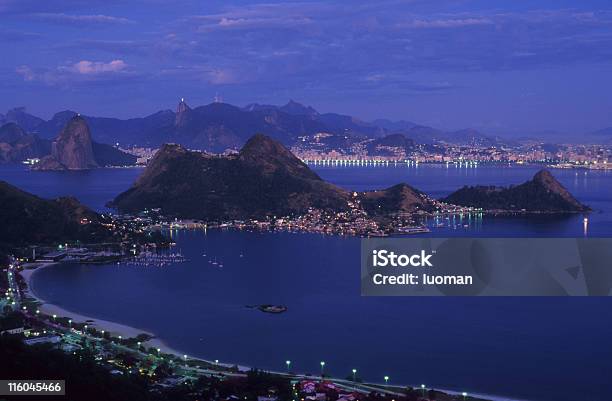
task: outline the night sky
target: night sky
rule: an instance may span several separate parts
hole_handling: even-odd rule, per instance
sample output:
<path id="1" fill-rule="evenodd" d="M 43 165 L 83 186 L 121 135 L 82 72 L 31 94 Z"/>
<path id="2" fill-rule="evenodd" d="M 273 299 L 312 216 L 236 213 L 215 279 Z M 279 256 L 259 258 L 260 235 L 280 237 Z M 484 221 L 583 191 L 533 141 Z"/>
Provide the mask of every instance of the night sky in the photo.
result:
<path id="1" fill-rule="evenodd" d="M 244 105 L 250 103 L 285 104 L 290 98 L 314 107 L 322 112 L 334 111 L 365 119 L 384 118 L 409 120 L 446 129 L 477 128 L 484 132 L 514 135 L 550 130 L 573 133 L 590 131 L 612 126 L 612 2 L 608 0 L 471 1 L 467 0 L 348 1 L 252 2 L 245 1 L 79 0 L 0 0 L 0 112 L 16 106 L 26 106 L 29 111 L 47 118 L 59 110 L 70 109 L 91 115 L 123 117 L 143 116 L 162 109 L 174 109 L 181 96 L 192 106 L 210 103 L 217 92 L 229 104 Z"/>

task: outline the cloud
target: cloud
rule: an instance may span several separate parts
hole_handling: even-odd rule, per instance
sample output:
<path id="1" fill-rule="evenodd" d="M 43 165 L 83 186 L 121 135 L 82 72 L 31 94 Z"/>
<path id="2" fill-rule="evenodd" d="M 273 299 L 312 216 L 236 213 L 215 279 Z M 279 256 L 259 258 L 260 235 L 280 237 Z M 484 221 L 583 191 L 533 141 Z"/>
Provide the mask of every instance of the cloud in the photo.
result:
<path id="1" fill-rule="evenodd" d="M 129 71 L 128 64 L 121 60 L 113 60 L 109 62 L 98 62 L 86 60 L 82 60 L 76 63 L 60 65 L 54 68 L 36 68 L 26 65 L 21 65 L 15 68 L 15 72 L 22 77 L 24 81 L 38 81 L 50 86 L 68 86 L 81 83 L 99 81 L 107 82 L 120 80 L 126 78 L 130 79 L 136 76 L 135 72 Z"/>
<path id="2" fill-rule="evenodd" d="M 33 70 L 28 66 L 26 65 L 21 65 L 23 66 L 18 66 L 16 69 L 17 74 L 21 75 L 25 81 L 32 81 L 36 79 L 37 78 L 37 74 L 35 74 Z"/>
<path id="3" fill-rule="evenodd" d="M 120 72 L 125 70 L 127 68 L 127 64 L 122 60 L 113 60 L 107 63 L 101 62 L 94 62 L 86 60 L 79 61 L 71 66 L 70 69 L 80 74 L 88 75 L 104 73 Z"/>
<path id="4" fill-rule="evenodd" d="M 231 7 L 220 13 L 203 15 L 191 16 L 187 20 L 198 23 L 197 31 L 204 32 L 219 29 L 226 30 L 237 29 L 235 30 L 262 29 L 295 28 L 312 24 L 325 10 L 329 10 L 332 6 L 327 6 L 317 3 L 281 3 L 273 4 L 258 4 L 241 7 Z"/>
<path id="5" fill-rule="evenodd" d="M 465 19 L 444 19 L 430 20 L 416 19 L 408 23 L 404 24 L 400 24 L 398 25 L 404 27 L 417 28 L 459 28 L 472 26 L 487 25 L 491 25 L 495 23 L 489 18 L 467 18 Z"/>
<path id="6" fill-rule="evenodd" d="M 33 18 L 47 22 L 60 24 L 77 25 L 92 25 L 90 24 L 105 25 L 128 24 L 135 22 L 130 19 L 99 14 L 95 15 L 75 15 L 63 13 L 36 13 L 31 15 Z"/>
<path id="7" fill-rule="evenodd" d="M 216 26 L 221 28 L 236 29 L 246 29 L 272 27 L 295 27 L 299 25 L 303 25 L 313 23 L 310 18 L 303 17 L 281 18 L 231 18 L 223 17 L 217 21 Z M 211 28 L 209 26 L 205 28 Z"/>

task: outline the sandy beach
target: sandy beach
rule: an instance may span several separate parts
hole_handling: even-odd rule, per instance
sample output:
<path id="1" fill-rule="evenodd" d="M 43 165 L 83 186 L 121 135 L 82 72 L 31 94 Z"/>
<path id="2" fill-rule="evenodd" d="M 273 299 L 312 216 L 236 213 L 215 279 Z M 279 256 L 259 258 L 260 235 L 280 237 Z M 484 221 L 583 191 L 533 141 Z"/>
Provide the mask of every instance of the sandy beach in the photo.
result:
<path id="1" fill-rule="evenodd" d="M 57 305 L 48 302 L 35 294 L 32 288 L 31 281 L 34 274 L 43 269 L 47 268 L 57 263 L 43 263 L 39 264 L 34 264 L 26 265 L 19 273 L 24 279 L 27 285 L 26 295 L 37 300 L 42 304 L 39 308 L 42 313 L 50 316 L 54 315 L 71 318 L 75 323 L 86 323 L 88 326 L 111 333 L 114 337 L 120 335 L 124 338 L 135 337 L 140 334 L 146 334 L 152 338 L 148 341 L 144 343 L 145 346 L 158 348 L 165 353 L 177 355 L 182 357 L 184 353 L 167 346 L 163 341 L 155 337 L 155 334 L 142 329 L 98 318 L 87 316 L 67 310 Z"/>

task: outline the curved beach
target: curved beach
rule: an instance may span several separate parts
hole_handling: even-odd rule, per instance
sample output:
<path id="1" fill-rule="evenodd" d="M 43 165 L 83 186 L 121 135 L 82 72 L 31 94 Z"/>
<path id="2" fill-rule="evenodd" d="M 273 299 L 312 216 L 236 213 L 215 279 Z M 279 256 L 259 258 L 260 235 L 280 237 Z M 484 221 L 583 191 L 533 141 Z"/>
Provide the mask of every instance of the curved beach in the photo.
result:
<path id="1" fill-rule="evenodd" d="M 55 304 L 50 303 L 39 296 L 35 292 L 32 285 L 33 276 L 39 271 L 57 264 L 58 263 L 44 263 L 35 268 L 23 269 L 19 273 L 24 279 L 27 285 L 26 294 L 30 297 L 35 299 L 42 304 L 39 309 L 42 313 L 50 316 L 54 315 L 71 318 L 75 322 L 80 323 L 84 323 L 99 330 L 103 330 L 117 336 L 120 335 L 125 338 L 135 337 L 141 334 L 146 334 L 152 338 L 145 343 L 147 346 L 159 348 L 165 353 L 181 356 L 185 354 L 166 345 L 161 339 L 155 337 L 155 334 L 149 331 L 122 324 L 77 313 L 63 308 Z"/>

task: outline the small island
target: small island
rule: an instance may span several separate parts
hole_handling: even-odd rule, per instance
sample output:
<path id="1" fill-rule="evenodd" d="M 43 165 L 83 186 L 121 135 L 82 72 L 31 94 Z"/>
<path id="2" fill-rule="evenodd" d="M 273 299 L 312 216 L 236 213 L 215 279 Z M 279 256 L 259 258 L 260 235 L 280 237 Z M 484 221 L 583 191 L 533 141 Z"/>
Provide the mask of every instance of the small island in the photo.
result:
<path id="1" fill-rule="evenodd" d="M 250 309 L 256 309 L 260 311 L 265 313 L 278 314 L 286 312 L 288 309 L 288 307 L 283 305 L 262 304 L 260 305 L 247 305 L 246 307 Z"/>

